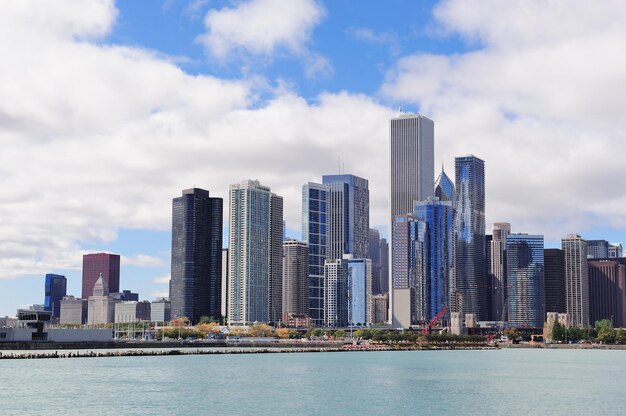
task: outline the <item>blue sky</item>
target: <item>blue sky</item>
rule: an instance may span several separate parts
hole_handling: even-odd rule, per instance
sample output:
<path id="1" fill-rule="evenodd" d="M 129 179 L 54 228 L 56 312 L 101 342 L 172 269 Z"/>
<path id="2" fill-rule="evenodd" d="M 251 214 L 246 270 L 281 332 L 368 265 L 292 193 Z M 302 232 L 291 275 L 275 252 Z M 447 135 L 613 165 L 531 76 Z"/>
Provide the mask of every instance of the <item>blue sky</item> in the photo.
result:
<path id="1" fill-rule="evenodd" d="M 454 156 L 473 153 L 487 161 L 487 223 L 510 221 L 514 232 L 546 234 L 546 246 L 556 246 L 567 233 L 621 242 L 626 228 L 626 191 L 620 188 L 626 130 L 620 110 L 626 103 L 622 79 L 626 64 L 622 51 L 626 36 L 621 19 L 625 7 L 616 1 L 593 7 L 579 0 L 565 8 L 535 0 L 507 2 L 419 1 L 294 0 L 287 5 L 276 0 L 167 0 L 161 1 L 61 0 L 53 6 L 27 1 L 21 8 L 5 3 L 0 8 L 0 143 L 0 183 L 5 189 L 0 205 L 0 316 L 14 314 L 15 308 L 42 302 L 45 272 L 66 274 L 69 294 L 80 294 L 81 256 L 87 252 L 109 251 L 122 254 L 121 288 L 137 291 L 147 300 L 166 293 L 169 267 L 171 199 L 192 185 L 209 189 L 213 196 L 227 197 L 228 184 L 255 177 L 284 197 L 288 235 L 300 238 L 300 188 L 303 182 L 320 180 L 323 174 L 335 173 L 338 156 L 344 160 L 346 170 L 371 180 L 371 224 L 386 233 L 387 123 L 400 107 L 428 115 L 435 121 L 436 167 L 443 162 L 452 178 Z"/>

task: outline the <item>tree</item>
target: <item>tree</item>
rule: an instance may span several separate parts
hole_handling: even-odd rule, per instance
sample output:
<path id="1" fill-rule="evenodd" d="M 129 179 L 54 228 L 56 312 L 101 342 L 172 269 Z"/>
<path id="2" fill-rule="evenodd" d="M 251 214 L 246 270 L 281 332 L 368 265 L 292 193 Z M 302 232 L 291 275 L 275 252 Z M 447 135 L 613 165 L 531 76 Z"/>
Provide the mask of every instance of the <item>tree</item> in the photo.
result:
<path id="1" fill-rule="evenodd" d="M 282 339 L 286 339 L 289 338 L 289 329 L 285 328 L 277 328 L 275 332 L 278 337 Z"/>
<path id="2" fill-rule="evenodd" d="M 566 328 L 557 321 L 553 324 L 551 335 L 551 337 L 553 342 L 565 342 L 566 340 Z"/>
<path id="3" fill-rule="evenodd" d="M 568 328 L 566 332 L 567 336 L 567 340 L 576 341 L 582 340 L 586 338 L 587 337 L 587 333 L 583 328 L 575 327 L 570 327 L 572 328 Z"/>
<path id="4" fill-rule="evenodd" d="M 213 334 L 218 333 L 220 330 L 217 323 L 215 322 L 212 322 L 208 323 L 200 323 L 195 326 L 196 330 L 201 333 L 205 335 L 212 333 Z"/>
<path id="5" fill-rule="evenodd" d="M 334 333 L 334 337 L 337 338 L 345 338 L 346 332 L 345 334 L 345 330 L 339 329 L 341 330 L 336 330 Z"/>
<path id="6" fill-rule="evenodd" d="M 273 328 L 266 324 L 256 324 L 252 326 L 251 326 L 249 330 L 249 335 L 253 337 L 269 337 L 274 335 L 274 333 Z"/>
<path id="7" fill-rule="evenodd" d="M 518 339 L 519 337 L 519 331 L 515 328 L 505 328 L 504 330 L 504 334 L 506 335 L 509 340 L 514 341 Z"/>

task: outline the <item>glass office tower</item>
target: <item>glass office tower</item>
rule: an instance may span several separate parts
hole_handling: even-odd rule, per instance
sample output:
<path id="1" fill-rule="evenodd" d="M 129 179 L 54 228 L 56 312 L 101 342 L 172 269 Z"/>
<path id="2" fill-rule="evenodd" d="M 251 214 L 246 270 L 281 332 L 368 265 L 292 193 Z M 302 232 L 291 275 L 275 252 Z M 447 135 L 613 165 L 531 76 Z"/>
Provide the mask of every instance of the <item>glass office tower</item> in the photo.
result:
<path id="1" fill-rule="evenodd" d="M 455 158 L 456 205 L 455 224 L 455 285 L 452 289 L 452 311 L 461 312 L 463 316 L 469 313 L 473 314 L 479 319 L 484 319 L 488 316 L 487 305 L 487 298 L 485 232 L 485 178 L 484 161 L 472 155 Z"/>
<path id="2" fill-rule="evenodd" d="M 508 321 L 511 325 L 519 327 L 542 327 L 546 316 L 545 307 L 544 250 L 544 239 L 543 235 L 511 234 L 507 237 L 506 247 L 508 294 Z"/>
<path id="3" fill-rule="evenodd" d="M 186 317 L 197 323 L 202 316 L 220 317 L 221 313 L 221 297 L 223 202 L 222 198 L 211 198 L 207 190 L 194 188 L 183 190 L 182 196 L 173 199 L 172 208 L 172 247 L 170 293 L 172 317 Z"/>
<path id="4" fill-rule="evenodd" d="M 454 262 L 453 251 L 454 247 L 453 236 L 454 215 L 451 201 L 441 201 L 436 197 L 430 197 L 425 201 L 415 203 L 414 215 L 424 221 L 426 227 L 427 243 L 425 253 L 426 271 L 422 284 L 424 288 L 423 292 L 425 297 L 420 303 L 424 305 L 425 313 L 425 320 L 432 320 L 444 307 L 449 305 L 450 285 L 454 270 Z M 448 321 L 449 313 L 443 319 L 444 323 Z"/>
<path id="5" fill-rule="evenodd" d="M 67 280 L 65 276 L 54 274 L 46 274 L 45 279 L 45 295 L 44 306 L 45 310 L 52 312 L 52 318 L 60 319 L 60 302 L 66 294 Z"/>
<path id="6" fill-rule="evenodd" d="M 324 263 L 327 258 L 327 250 L 329 222 L 328 206 L 329 190 L 325 185 L 310 182 L 302 186 L 302 234 L 303 242 L 308 244 L 309 259 L 308 286 L 309 308 L 308 313 L 315 326 L 322 326 L 324 319 Z"/>

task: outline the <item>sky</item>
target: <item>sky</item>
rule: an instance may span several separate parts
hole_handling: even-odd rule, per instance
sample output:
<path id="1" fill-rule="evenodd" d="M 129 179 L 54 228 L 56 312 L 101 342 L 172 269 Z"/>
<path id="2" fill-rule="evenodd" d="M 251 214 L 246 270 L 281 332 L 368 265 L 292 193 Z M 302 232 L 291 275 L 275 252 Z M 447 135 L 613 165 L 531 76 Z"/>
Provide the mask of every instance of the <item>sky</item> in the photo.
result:
<path id="1" fill-rule="evenodd" d="M 287 235 L 300 239 L 301 185 L 341 170 L 370 180 L 370 224 L 386 235 L 388 188 L 388 120 L 403 111 L 424 114 L 435 121 L 435 165 L 454 177 L 454 157 L 472 153 L 486 161 L 487 228 L 494 222 L 510 221 L 513 231 L 545 235 L 546 247 L 556 247 L 566 234 L 626 243 L 626 188 L 622 185 L 626 132 L 626 53 L 625 2 L 608 0 L 599 4 L 586 1 L 498 0 L 468 1 L 358 0 L 123 0 L 27 0 L 0 4 L 0 316 L 15 314 L 16 308 L 43 302 L 45 273 L 61 273 L 68 277 L 68 294 L 80 295 L 82 254 L 105 251 L 122 255 L 121 288 L 139 292 L 142 300 L 167 295 L 170 270 L 171 199 L 192 186 L 208 189 L 211 195 L 226 198 L 229 184 L 254 178 L 284 197 Z"/>

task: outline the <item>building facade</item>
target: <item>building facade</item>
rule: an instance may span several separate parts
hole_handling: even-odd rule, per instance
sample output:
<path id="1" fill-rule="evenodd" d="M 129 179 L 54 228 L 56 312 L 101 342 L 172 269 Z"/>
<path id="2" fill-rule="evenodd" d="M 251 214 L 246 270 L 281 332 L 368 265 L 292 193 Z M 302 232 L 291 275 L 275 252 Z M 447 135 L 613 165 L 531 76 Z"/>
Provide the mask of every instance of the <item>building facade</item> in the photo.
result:
<path id="1" fill-rule="evenodd" d="M 619 258 L 623 257 L 623 248 L 621 243 L 610 243 L 609 247 L 608 248 L 608 257 L 611 258 Z"/>
<path id="2" fill-rule="evenodd" d="M 324 265 L 328 252 L 329 210 L 329 190 L 327 186 L 310 182 L 302 186 L 302 241 L 308 245 L 309 257 L 308 262 L 309 266 L 308 283 L 309 310 L 308 314 L 311 318 L 314 325 L 319 326 L 323 325 L 324 317 Z"/>
<path id="3" fill-rule="evenodd" d="M 572 326 L 581 327 L 586 327 L 590 324 L 589 315 L 589 285 L 587 251 L 587 242 L 578 235 L 570 235 L 562 239 L 562 248 L 564 252 L 565 278 L 565 289 L 566 311 L 569 316 L 570 322 Z"/>
<path id="4" fill-rule="evenodd" d="M 389 191 L 389 230 L 393 230 L 393 224 L 397 216 L 413 213 L 413 206 L 416 201 L 422 201 L 434 194 L 434 122 L 423 115 L 405 113 L 390 120 L 389 145 L 390 162 Z M 390 238 L 389 272 L 390 308 L 390 321 L 398 323 L 399 319 L 395 319 L 396 314 L 404 314 L 407 297 L 405 290 L 399 288 L 397 293 L 393 283 L 394 269 L 394 237 L 391 233 Z M 396 299 L 401 300 L 401 310 L 396 311 L 395 304 Z"/>
<path id="5" fill-rule="evenodd" d="M 67 280 L 65 276 L 54 274 L 46 274 L 45 279 L 45 295 L 44 306 L 46 310 L 52 312 L 52 319 L 57 321 L 60 317 L 60 302 L 66 294 Z"/>
<path id="6" fill-rule="evenodd" d="M 565 292 L 565 264 L 564 251 L 560 249 L 544 249 L 544 256 L 545 296 L 546 312 L 565 313 L 566 309 Z"/>
<path id="7" fill-rule="evenodd" d="M 596 321 L 606 319 L 610 320 L 615 328 L 623 328 L 626 324 L 626 266 L 617 261 L 609 260 L 592 260 L 588 262 L 589 270 L 589 305 L 590 325 L 594 325 Z"/>
<path id="8" fill-rule="evenodd" d="M 115 314 L 115 304 L 121 302 L 121 301 L 110 296 L 108 286 L 102 275 L 100 276 L 94 286 L 93 295 L 89 297 L 88 304 L 87 323 L 90 325 L 98 325 L 112 323 L 114 322 Z"/>
<path id="9" fill-rule="evenodd" d="M 87 322 L 88 303 L 87 299 L 81 299 L 66 295 L 60 302 L 60 324 L 73 325 L 81 325 Z"/>
<path id="10" fill-rule="evenodd" d="M 95 283 L 102 273 L 103 278 L 111 293 L 119 292 L 120 272 L 120 256 L 116 254 L 104 253 L 96 253 L 94 254 L 88 254 L 83 256 L 82 282 L 82 298 L 85 299 L 92 295 Z"/>
<path id="11" fill-rule="evenodd" d="M 272 193 L 271 189 L 254 180 L 248 180 L 230 186 L 229 269 L 228 289 L 229 289 L 227 321 L 229 325 L 247 325 L 256 322 L 278 322 L 282 314 L 282 264 L 283 210 L 282 197 Z"/>
<path id="12" fill-rule="evenodd" d="M 506 257 L 507 238 L 511 231 L 511 226 L 509 223 L 501 222 L 499 223 L 494 223 L 492 229 L 492 236 L 489 249 L 489 277 L 491 280 L 487 285 L 491 287 L 491 316 L 493 321 L 507 321 L 506 311 L 508 307 L 506 303 L 507 297 L 507 279 L 506 274 L 507 270 Z"/>
<path id="13" fill-rule="evenodd" d="M 123 301 L 115 304 L 114 321 L 116 323 L 130 323 L 144 321 L 151 321 L 151 303 L 148 301 Z"/>
<path id="14" fill-rule="evenodd" d="M 309 311 L 308 287 L 309 269 L 309 251 L 306 243 L 291 239 L 287 239 L 283 244 L 283 294 L 282 299 L 283 303 L 282 308 L 283 314 L 295 315 L 299 316 L 308 315 Z"/>
<path id="15" fill-rule="evenodd" d="M 416 283 L 423 288 L 418 292 L 425 298 L 419 300 L 419 303 L 423 309 L 421 313 L 423 321 L 430 321 L 446 307 L 450 305 L 450 283 L 453 279 L 454 269 L 454 242 L 453 238 L 454 222 L 454 210 L 451 201 L 442 201 L 437 197 L 430 197 L 424 201 L 415 203 L 414 215 L 425 223 L 426 229 L 426 244 L 424 252 L 425 268 L 425 274 Z M 445 326 L 449 321 L 449 311 L 440 320 Z"/>
<path id="16" fill-rule="evenodd" d="M 507 280 L 509 285 L 507 306 L 508 312 L 508 321 L 512 326 L 521 327 L 542 327 L 546 315 L 544 293 L 545 288 L 544 271 L 544 239 L 543 235 L 509 234 L 506 241 L 507 271 Z"/>
<path id="17" fill-rule="evenodd" d="M 605 259 L 609 257 L 609 248 L 610 246 L 608 241 L 604 240 L 587 240 L 587 259 Z"/>
<path id="18" fill-rule="evenodd" d="M 163 323 L 168 322 L 172 319 L 171 310 L 171 303 L 168 299 L 164 298 L 160 298 L 152 302 L 150 310 L 151 314 L 151 321 L 159 323 Z"/>
<path id="19" fill-rule="evenodd" d="M 462 320 L 465 313 L 472 313 L 480 320 L 488 317 L 487 304 L 486 260 L 485 237 L 485 174 L 484 161 L 472 155 L 455 158 L 455 188 L 456 192 L 455 237 L 455 277 L 451 305 L 453 311 L 461 311 Z"/>
<path id="20" fill-rule="evenodd" d="M 411 214 L 397 215 L 392 227 L 392 244 L 394 248 L 392 252 L 392 290 L 395 296 L 393 308 L 392 324 L 394 328 L 408 328 L 426 320 L 426 289 L 423 283 L 427 275 L 427 248 L 430 241 L 427 241 L 426 222 Z"/>
<path id="21" fill-rule="evenodd" d="M 221 292 L 223 199 L 209 197 L 209 191 L 197 188 L 182 190 L 182 196 L 172 199 L 172 245 L 170 295 L 172 315 L 176 317 L 187 317 L 194 323 L 198 322 L 202 316 L 218 317 L 221 312 Z"/>
<path id="22" fill-rule="evenodd" d="M 341 259 L 345 253 L 357 258 L 367 258 L 369 247 L 369 192 L 367 180 L 353 175 L 345 174 L 343 175 L 324 175 L 322 179 L 323 185 L 327 186 L 329 191 L 328 198 L 329 217 L 328 228 L 328 258 Z"/>

